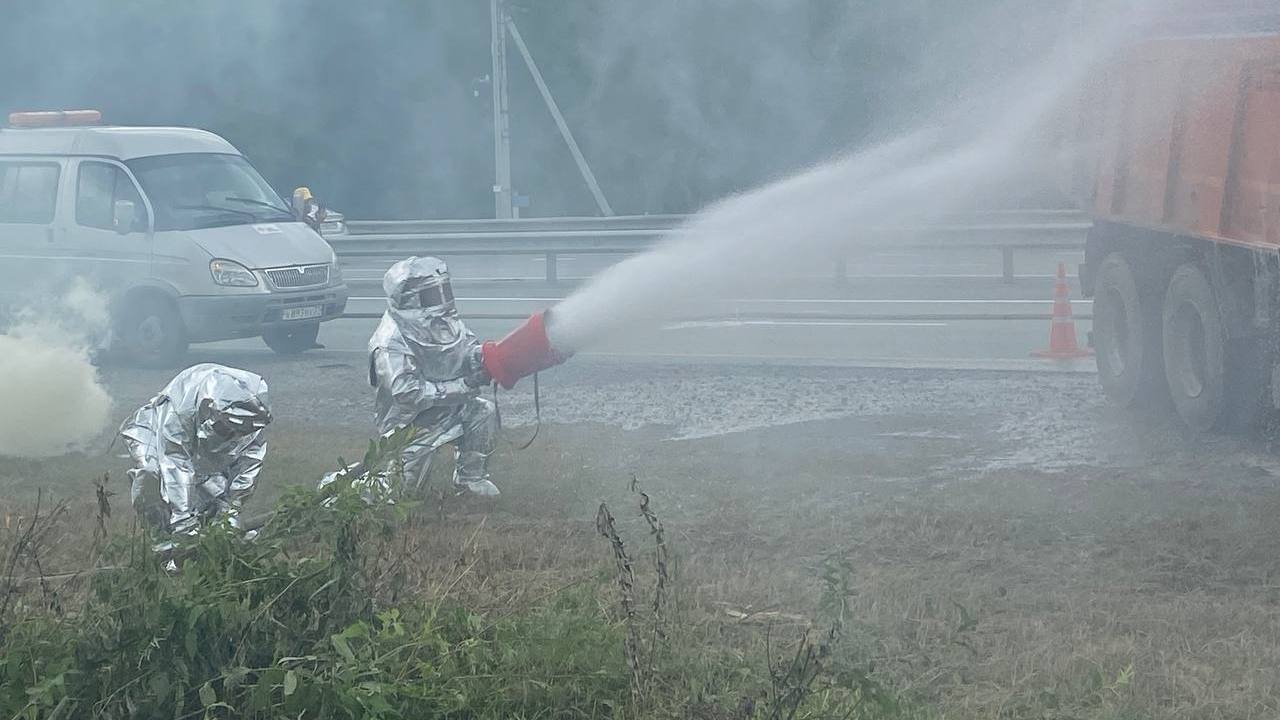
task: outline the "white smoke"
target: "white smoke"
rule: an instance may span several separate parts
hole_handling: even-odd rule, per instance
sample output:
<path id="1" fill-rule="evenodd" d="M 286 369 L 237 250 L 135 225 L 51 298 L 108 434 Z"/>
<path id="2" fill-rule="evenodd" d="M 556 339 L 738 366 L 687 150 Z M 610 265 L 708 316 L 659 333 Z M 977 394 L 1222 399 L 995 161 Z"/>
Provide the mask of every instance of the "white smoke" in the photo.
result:
<path id="1" fill-rule="evenodd" d="M 957 110 L 884 143 L 845 156 L 773 184 L 721 201 L 702 211 L 649 252 L 628 259 L 598 275 L 556 307 L 548 331 L 552 345 L 563 350 L 582 350 L 620 332 L 695 313 L 713 299 L 737 296 L 803 267 L 843 256 L 876 229 L 920 225 L 965 207 L 974 194 L 1008 179 L 1019 168 L 1025 148 L 1090 76 L 1098 63 L 1115 51 L 1128 28 L 1100 29 L 1088 39 L 1047 53 L 1043 62 L 991 90 L 960 95 Z"/>
<path id="2" fill-rule="evenodd" d="M 93 348 L 101 342 L 110 324 L 106 300 L 82 279 L 77 279 L 65 294 L 49 303 L 22 309 L 15 316 L 6 334 L 0 335 L 0 456 L 36 458 L 51 457 L 82 449 L 99 437 L 110 417 L 111 399 L 89 358 Z"/>

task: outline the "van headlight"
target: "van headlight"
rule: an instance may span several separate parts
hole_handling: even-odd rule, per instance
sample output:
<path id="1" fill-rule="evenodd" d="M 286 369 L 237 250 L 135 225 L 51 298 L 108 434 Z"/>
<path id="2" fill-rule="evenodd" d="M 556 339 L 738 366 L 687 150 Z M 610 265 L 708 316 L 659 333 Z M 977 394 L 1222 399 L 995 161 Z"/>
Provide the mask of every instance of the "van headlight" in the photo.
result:
<path id="1" fill-rule="evenodd" d="M 210 262 L 210 271 L 215 284 L 222 286 L 237 287 L 254 287 L 258 285 L 258 279 L 250 270 L 241 264 L 233 261 L 222 259 L 215 259 Z"/>

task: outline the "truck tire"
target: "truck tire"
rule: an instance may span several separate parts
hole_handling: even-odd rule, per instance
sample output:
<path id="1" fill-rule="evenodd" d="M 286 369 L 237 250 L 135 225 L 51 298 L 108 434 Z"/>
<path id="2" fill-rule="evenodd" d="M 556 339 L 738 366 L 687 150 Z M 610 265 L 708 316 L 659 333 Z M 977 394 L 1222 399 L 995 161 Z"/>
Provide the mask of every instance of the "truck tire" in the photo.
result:
<path id="1" fill-rule="evenodd" d="M 1144 307 L 1129 263 L 1120 253 L 1114 252 L 1107 255 L 1099 265 L 1095 281 L 1093 335 L 1099 379 L 1105 393 L 1114 402 L 1125 407 L 1131 407 L 1150 397 L 1163 380 L 1163 365 L 1157 324 L 1160 319 L 1151 317 L 1151 310 Z"/>
<path id="2" fill-rule="evenodd" d="M 276 354 L 287 355 L 294 355 L 318 347 L 317 340 L 320 327 L 319 322 L 299 325 L 267 328 L 263 334 L 263 340 Z"/>
<path id="3" fill-rule="evenodd" d="M 1225 404 L 1226 333 L 1212 287 L 1202 271 L 1195 264 L 1184 264 L 1173 274 L 1166 292 L 1162 316 L 1163 347 L 1165 371 L 1169 392 L 1177 412 L 1188 427 L 1197 432 L 1205 432 L 1218 427 L 1223 419 Z"/>
<path id="4" fill-rule="evenodd" d="M 174 305 L 166 298 L 150 295 L 143 295 L 126 302 L 117 321 L 125 355 L 132 363 L 149 368 L 166 368 L 175 366 L 187 352 L 189 345 L 184 321 Z"/>

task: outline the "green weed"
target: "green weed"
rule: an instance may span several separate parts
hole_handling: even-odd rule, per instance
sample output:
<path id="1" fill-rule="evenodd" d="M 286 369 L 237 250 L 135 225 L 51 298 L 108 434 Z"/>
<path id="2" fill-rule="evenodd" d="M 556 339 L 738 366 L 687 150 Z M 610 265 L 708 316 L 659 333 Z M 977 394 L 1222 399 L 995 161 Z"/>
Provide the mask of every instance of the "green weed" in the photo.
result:
<path id="1" fill-rule="evenodd" d="M 0 613 L 0 718 L 316 718 L 320 719 L 686 717 L 719 718 L 915 718 L 869 669 L 840 657 L 841 616 L 826 631 L 808 630 L 789 640 L 788 661 L 753 655 L 699 641 L 706 627 L 686 624 L 670 610 L 680 605 L 668 540 L 648 495 L 638 492 L 640 513 L 652 539 L 652 563 L 633 564 L 606 508 L 601 507 L 600 532 L 609 538 L 618 572 L 612 580 L 604 572 L 525 602 L 477 607 L 476 596 L 453 592 L 456 581 L 435 583 L 435 593 L 407 589 L 405 575 L 413 563 L 405 528 L 419 521 L 412 502 L 369 502 L 369 490 L 346 475 L 320 492 L 303 488 L 286 493 L 253 540 L 226 524 L 212 524 L 162 557 L 152 550 L 155 539 L 139 533 L 102 539 L 98 552 L 109 570 L 94 573 L 72 603 L 33 602 L 48 589 L 16 582 L 13 571 L 19 555 L 36 556 L 42 526 L 34 525 L 10 551 Z M 403 437 L 371 443 L 363 468 L 391 467 Z M 638 583 L 653 589 L 637 602 Z"/>

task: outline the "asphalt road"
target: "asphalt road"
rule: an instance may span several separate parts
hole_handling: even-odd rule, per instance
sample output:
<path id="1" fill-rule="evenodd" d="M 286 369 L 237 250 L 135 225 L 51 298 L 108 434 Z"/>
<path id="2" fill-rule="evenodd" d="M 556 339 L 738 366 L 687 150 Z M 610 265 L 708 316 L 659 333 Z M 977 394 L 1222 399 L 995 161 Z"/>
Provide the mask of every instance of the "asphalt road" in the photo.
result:
<path id="1" fill-rule="evenodd" d="M 997 251 L 880 252 L 849 262 L 847 282 L 839 285 L 827 268 L 815 267 L 812 275 L 788 278 L 745 297 L 729 298 L 705 310 L 705 318 L 670 323 L 661 328 L 629 328 L 581 355 L 601 360 L 653 360 L 701 363 L 746 362 L 785 365 L 805 364 L 1092 371 L 1093 360 L 1064 362 L 1033 359 L 1030 352 L 1047 346 L 1056 264 L 1063 261 L 1071 274 L 1082 259 L 1079 253 L 1026 251 L 1017 257 L 1018 279 L 1011 285 L 1001 280 L 1001 259 Z M 561 283 L 546 284 L 542 257 L 449 257 L 460 311 L 474 331 L 482 337 L 499 337 L 535 311 L 553 305 L 589 277 L 623 258 L 585 255 L 559 257 Z M 353 295 L 347 311 L 375 316 L 384 308 L 380 283 L 387 261 L 357 261 L 343 267 Z M 322 328 L 321 343 L 336 352 L 361 352 L 377 320 L 369 318 L 333 321 Z M 1072 277 L 1071 286 L 1080 344 L 1088 337 L 1090 308 Z M 214 346 L 246 352 L 267 352 L 258 340 L 246 340 Z"/>

